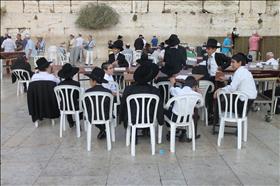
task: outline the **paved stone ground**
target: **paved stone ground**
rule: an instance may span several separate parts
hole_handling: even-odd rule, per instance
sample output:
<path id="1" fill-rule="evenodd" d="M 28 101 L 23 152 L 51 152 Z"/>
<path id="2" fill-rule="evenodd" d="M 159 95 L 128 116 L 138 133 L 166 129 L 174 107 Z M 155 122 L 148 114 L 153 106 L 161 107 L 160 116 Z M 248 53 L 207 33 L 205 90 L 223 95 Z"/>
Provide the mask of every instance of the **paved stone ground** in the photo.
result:
<path id="1" fill-rule="evenodd" d="M 217 148 L 217 135 L 212 135 L 210 126 L 206 127 L 203 122 L 199 122 L 199 131 L 201 138 L 196 141 L 196 152 L 191 151 L 191 144 L 176 142 L 176 154 L 170 154 L 169 149 L 169 142 L 164 139 L 162 144 L 156 144 L 156 154 L 152 157 L 149 138 L 139 138 L 139 143 L 136 147 L 136 157 L 131 157 L 129 148 L 125 146 L 125 129 L 118 125 L 115 144 L 114 142 L 110 153 L 106 149 L 106 140 L 96 140 L 97 130 L 93 126 L 92 152 L 86 152 L 86 135 L 84 131 L 78 140 L 75 135 L 75 129 L 68 128 L 63 134 L 63 138 L 59 138 L 59 120 L 55 120 L 57 124 L 53 127 L 48 119 L 39 124 L 39 128 L 35 128 L 28 113 L 27 106 L 26 93 L 16 97 L 16 85 L 11 83 L 10 79 L 4 78 L 1 83 L 1 185 L 177 185 L 279 185 L 279 115 L 275 117 L 271 123 L 264 122 L 265 107 L 258 113 L 249 113 L 248 142 L 242 144 L 242 150 L 236 150 L 236 135 L 225 135 L 221 147 Z M 160 149 L 164 150 L 165 154 L 159 154 Z M 85 82 L 82 86 L 89 86 Z"/>

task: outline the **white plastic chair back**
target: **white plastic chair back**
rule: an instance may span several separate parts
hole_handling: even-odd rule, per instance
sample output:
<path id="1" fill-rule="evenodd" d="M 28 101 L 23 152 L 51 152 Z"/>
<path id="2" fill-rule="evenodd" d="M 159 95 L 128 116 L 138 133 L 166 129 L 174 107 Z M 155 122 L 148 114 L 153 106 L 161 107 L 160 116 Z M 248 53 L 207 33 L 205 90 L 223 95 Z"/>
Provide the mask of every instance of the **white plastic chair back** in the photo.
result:
<path id="1" fill-rule="evenodd" d="M 128 95 L 126 102 L 127 102 L 128 120 L 128 124 L 132 126 L 132 125 L 136 125 L 138 127 L 142 127 L 144 128 L 154 124 L 156 120 L 157 110 L 158 108 L 159 98 L 157 95 L 151 94 L 134 94 L 129 96 Z M 136 118 L 135 123 L 132 122 L 132 118 L 131 105 L 133 101 L 136 105 L 136 109 L 135 114 Z M 154 108 L 152 118 L 150 118 L 151 104 L 153 101 L 155 106 Z M 145 120 L 146 117 L 146 122 Z M 141 112 L 141 116 L 140 114 Z"/>
<path id="2" fill-rule="evenodd" d="M 113 107 L 114 121 L 112 125 L 111 125 L 112 141 L 115 142 L 115 127 L 117 127 L 117 119 L 118 115 L 117 110 L 118 105 L 120 105 L 120 94 L 119 87 L 118 83 L 113 81 L 114 82 L 109 82 L 116 87 L 116 102 L 113 103 Z"/>
<path id="3" fill-rule="evenodd" d="M 127 62 L 128 62 L 129 66 L 130 67 L 133 61 L 132 58 L 133 60 L 133 56 L 131 54 L 127 53 L 124 54 L 124 55 Z"/>
<path id="4" fill-rule="evenodd" d="M 163 82 L 159 82 L 153 85 L 156 87 L 161 91 L 162 91 L 163 95 L 163 104 L 166 104 L 170 97 L 170 89 L 171 85 L 169 81 L 161 81 Z"/>
<path id="5" fill-rule="evenodd" d="M 203 102 L 203 101 L 199 95 L 189 94 L 185 94 L 187 95 L 180 96 L 176 96 L 169 99 L 165 107 L 165 108 L 169 108 L 172 103 L 174 103 L 174 104 L 173 108 L 176 104 L 177 108 L 177 113 L 174 113 L 178 116 L 176 122 L 175 122 L 177 126 L 187 126 L 192 120 L 192 116 L 194 112 L 194 108 L 199 104 L 197 103 L 202 104 Z"/>
<path id="6" fill-rule="evenodd" d="M 210 92 L 213 92 L 215 87 L 213 83 L 211 81 L 205 80 L 200 80 L 199 83 L 199 87 L 202 92 L 203 99 L 206 104 L 206 97 L 206 96 L 209 89 L 210 87 Z M 206 121 L 205 122 L 206 126 L 208 126 L 208 112 L 206 106 L 206 105 L 205 103 L 204 106 L 203 105 L 202 110 L 204 113 L 201 118 L 201 119 Z"/>
<path id="7" fill-rule="evenodd" d="M 219 116 L 222 117 L 226 118 L 224 119 L 236 120 L 240 119 L 240 117 L 238 115 L 237 104 L 238 106 L 238 100 L 240 100 L 240 98 L 244 99 L 243 107 L 243 110 L 241 118 L 242 118 L 245 118 L 246 117 L 247 109 L 247 105 L 248 99 L 246 95 L 240 92 L 228 93 L 224 93 L 223 91 L 219 91 L 217 95 L 218 103 Z M 222 97 L 225 103 L 223 106 L 221 103 L 221 99 Z M 233 107 L 235 109 L 233 110 Z"/>
<path id="8" fill-rule="evenodd" d="M 37 67 L 36 61 L 40 58 L 45 57 L 43 56 L 35 56 L 33 57 L 34 61 L 34 67 Z"/>
<path id="9" fill-rule="evenodd" d="M 137 60 L 141 58 L 142 50 L 135 50 L 137 51 L 133 51 L 133 62 L 136 63 L 136 59 Z"/>
<path id="10" fill-rule="evenodd" d="M 26 88 L 28 89 L 29 84 L 30 80 L 30 76 L 28 71 L 21 69 L 15 69 L 11 71 L 13 75 L 15 75 L 17 79 L 18 83 L 17 84 L 17 96 L 19 95 L 19 91 L 23 92 L 22 89 L 22 87 L 20 87 L 20 84 L 26 83 Z"/>
<path id="11" fill-rule="evenodd" d="M 64 65 L 65 63 L 69 63 L 69 60 L 66 55 L 63 55 L 60 51 L 59 55 L 59 59 L 57 63 L 57 65 Z"/>
<path id="12" fill-rule="evenodd" d="M 51 45 L 48 49 L 48 60 L 53 62 L 55 65 L 59 65 L 58 56 L 58 49 L 54 44 L 52 47 Z"/>

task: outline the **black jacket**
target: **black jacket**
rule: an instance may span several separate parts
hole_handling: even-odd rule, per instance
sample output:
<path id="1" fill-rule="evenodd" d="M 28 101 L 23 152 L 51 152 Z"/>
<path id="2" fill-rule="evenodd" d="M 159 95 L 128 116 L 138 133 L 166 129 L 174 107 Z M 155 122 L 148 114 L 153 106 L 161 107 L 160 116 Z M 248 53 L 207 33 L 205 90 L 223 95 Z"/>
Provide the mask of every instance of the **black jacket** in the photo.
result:
<path id="1" fill-rule="evenodd" d="M 157 118 L 159 125 L 163 125 L 164 124 L 163 105 L 163 100 L 161 96 L 160 95 L 160 90 L 155 87 L 151 85 L 147 84 L 141 85 L 136 83 L 136 84 L 129 86 L 126 87 L 123 93 L 122 100 L 121 98 L 120 113 L 120 122 L 124 121 L 124 126 L 126 129 L 128 120 L 127 107 L 126 100 L 128 96 L 133 94 L 148 93 L 153 94 L 159 96 L 160 100 L 159 101 L 157 113 Z M 136 113 L 132 113 L 132 122 L 135 123 L 136 119 Z M 132 112 L 136 112 L 136 105 L 134 104 L 132 104 L 132 109 L 131 107 Z M 152 103 L 151 102 L 152 110 L 154 110 L 154 104 Z M 153 116 L 151 112 L 150 118 L 153 118 Z"/>
<path id="2" fill-rule="evenodd" d="M 101 85 L 97 85 L 93 87 L 88 89 L 85 91 L 86 93 L 91 92 L 106 92 L 111 94 L 111 92 L 110 90 L 105 88 Z M 110 99 L 108 98 L 107 97 L 104 101 L 104 110 L 105 120 L 108 120 L 110 115 L 109 110 L 110 103 Z M 85 100 L 88 114 L 89 119 L 91 122 L 92 112 L 90 105 L 90 101 L 91 100 L 87 99 Z M 101 111 L 101 107 L 99 107 L 99 117 L 103 119 L 102 116 Z M 100 106 L 101 104 L 101 99 L 98 99 L 99 103 Z M 93 103 L 94 105 L 95 103 L 95 99 L 92 99 Z M 94 117 L 95 121 L 97 119 L 96 114 Z"/>
<path id="3" fill-rule="evenodd" d="M 32 73 L 31 66 L 30 64 L 25 62 L 15 61 L 11 66 L 11 70 L 20 69 L 21 69 L 25 70 L 29 72 L 30 78 L 31 78 L 34 73 L 33 71 Z M 16 82 L 17 78 L 14 74 L 11 75 L 12 79 L 12 83 Z M 26 76 L 25 78 L 27 78 Z"/>
<path id="4" fill-rule="evenodd" d="M 119 53 L 117 58 L 119 67 L 128 67 L 129 65 L 125 58 L 125 56 L 123 54 Z M 108 62 L 112 64 L 115 60 L 115 56 L 114 54 L 110 54 L 109 57 L 109 58 Z"/>
<path id="5" fill-rule="evenodd" d="M 70 85 L 80 87 L 80 82 L 76 81 L 72 79 L 65 79 L 65 80 L 60 82 L 58 85 Z M 74 107 L 75 105 L 75 110 L 79 110 L 79 93 L 76 91 L 74 91 L 73 95 Z M 62 103 L 60 103 L 60 107 L 62 107 Z M 68 92 L 68 95 L 70 95 L 70 92 Z"/>
<path id="6" fill-rule="evenodd" d="M 29 113 L 32 117 L 32 121 L 34 122 L 38 120 L 42 120 L 44 118 L 48 118 L 52 119 L 57 118 L 61 115 L 60 114 L 57 103 L 56 97 L 54 92 L 54 88 L 56 85 L 56 83 L 52 81 L 34 81 L 29 84 L 29 86 L 27 94 L 27 100 Z"/>
<path id="7" fill-rule="evenodd" d="M 182 69 L 185 65 L 186 67 L 186 58 L 187 60 L 186 53 L 186 49 L 183 47 L 179 45 L 178 44 L 178 48 L 173 48 L 167 47 L 165 48 L 164 61 L 167 65 L 168 66 L 173 68 L 171 69 Z"/>
<path id="8" fill-rule="evenodd" d="M 142 50 L 144 46 L 144 43 L 142 38 L 137 38 L 134 43 L 135 50 Z"/>

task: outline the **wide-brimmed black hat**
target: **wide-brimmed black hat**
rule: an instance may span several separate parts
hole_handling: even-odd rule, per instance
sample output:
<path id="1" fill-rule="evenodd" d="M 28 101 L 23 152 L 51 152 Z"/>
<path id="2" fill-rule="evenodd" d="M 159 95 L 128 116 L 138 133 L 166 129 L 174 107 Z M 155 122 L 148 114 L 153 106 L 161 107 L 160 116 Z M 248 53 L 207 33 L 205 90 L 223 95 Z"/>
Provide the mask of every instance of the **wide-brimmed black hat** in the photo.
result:
<path id="1" fill-rule="evenodd" d="M 122 39 L 123 37 L 124 36 L 118 35 L 117 39 Z"/>
<path id="2" fill-rule="evenodd" d="M 113 43 L 112 48 L 116 48 L 120 50 L 121 51 L 123 51 L 123 42 L 122 44 L 121 40 L 117 40 Z"/>
<path id="3" fill-rule="evenodd" d="M 217 45 L 219 44 L 218 43 L 216 39 L 214 39 L 210 38 L 210 40 L 209 38 L 207 42 L 205 46 L 204 44 L 203 47 L 219 48 L 221 47 Z"/>
<path id="4" fill-rule="evenodd" d="M 71 64 L 67 63 L 63 65 L 61 70 L 58 72 L 58 76 L 62 78 L 70 78 L 74 76 L 79 70 L 79 68 L 77 67 L 73 67 Z"/>
<path id="5" fill-rule="evenodd" d="M 141 65 L 148 63 L 152 63 L 153 60 L 151 60 L 148 58 L 148 54 L 147 54 L 143 52 L 141 55 L 141 58 L 135 61 Z"/>
<path id="6" fill-rule="evenodd" d="M 36 61 L 36 63 L 37 67 L 34 69 L 44 70 L 49 67 L 49 65 L 53 62 L 48 62 L 46 58 L 42 57 L 40 58 Z"/>
<path id="7" fill-rule="evenodd" d="M 140 84 L 144 84 L 153 80 L 157 75 L 159 71 L 159 69 L 157 65 L 153 63 L 147 63 L 149 64 L 145 64 L 138 67 L 134 73 L 133 77 L 136 82 Z"/>
<path id="8" fill-rule="evenodd" d="M 108 83 L 108 81 L 104 79 L 105 71 L 98 67 L 95 67 L 90 74 L 84 74 L 93 80 L 94 80 L 98 81 L 96 82 L 100 84 L 103 83 Z"/>
<path id="9" fill-rule="evenodd" d="M 169 38 L 169 39 L 166 40 L 165 43 L 170 46 L 172 47 L 173 46 L 180 44 L 180 41 L 177 35 L 176 34 L 172 34 Z"/>
<path id="10" fill-rule="evenodd" d="M 167 63 L 166 62 L 165 67 L 164 65 L 161 69 L 161 72 L 165 74 L 169 77 L 171 77 L 171 76 L 180 72 L 182 68 L 178 66 L 171 65 Z"/>

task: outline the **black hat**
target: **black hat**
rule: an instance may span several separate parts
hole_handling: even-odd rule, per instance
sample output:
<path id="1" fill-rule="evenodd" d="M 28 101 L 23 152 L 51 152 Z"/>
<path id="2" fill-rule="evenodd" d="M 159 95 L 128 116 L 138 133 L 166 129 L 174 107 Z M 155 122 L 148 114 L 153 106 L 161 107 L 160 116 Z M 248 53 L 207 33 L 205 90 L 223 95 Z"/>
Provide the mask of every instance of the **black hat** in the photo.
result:
<path id="1" fill-rule="evenodd" d="M 49 65 L 53 62 L 48 62 L 46 58 L 42 57 L 40 58 L 36 61 L 36 63 L 37 67 L 34 69 L 44 70 L 49 67 Z"/>
<path id="2" fill-rule="evenodd" d="M 161 68 L 161 72 L 165 74 L 169 77 L 171 77 L 171 76 L 180 72 L 182 68 L 181 68 L 178 66 L 171 65 L 168 63 L 166 63 L 164 67 Z"/>
<path id="3" fill-rule="evenodd" d="M 140 84 L 144 84 L 153 80 L 157 75 L 159 71 L 159 69 L 157 65 L 153 63 L 147 63 L 149 64 L 142 65 L 138 67 L 134 73 L 133 77 L 136 82 Z"/>
<path id="4" fill-rule="evenodd" d="M 166 44 L 172 47 L 173 46 L 180 44 L 180 41 L 177 35 L 176 34 L 172 34 L 169 38 L 169 39 L 165 41 Z"/>
<path id="5" fill-rule="evenodd" d="M 79 70 L 79 68 L 77 67 L 73 67 L 71 64 L 67 63 L 63 65 L 61 70 L 58 72 L 58 76 L 62 78 L 70 78 L 74 76 Z"/>
<path id="6" fill-rule="evenodd" d="M 96 80 L 98 84 L 99 83 L 108 83 L 108 81 L 104 79 L 105 71 L 98 67 L 95 67 L 90 74 L 84 74 L 93 80 Z"/>
<path id="7" fill-rule="evenodd" d="M 123 51 L 123 43 L 119 40 L 118 40 L 114 42 L 112 46 L 112 48 L 116 48 L 120 50 L 121 51 Z"/>
<path id="8" fill-rule="evenodd" d="M 124 36 L 118 35 L 117 39 L 122 39 L 123 37 Z"/>
<path id="9" fill-rule="evenodd" d="M 207 42 L 205 46 L 204 44 L 203 47 L 209 47 L 216 48 L 220 48 L 220 46 L 218 46 L 218 43 L 216 39 L 214 39 L 210 38 L 210 40 L 209 38 Z"/>
<path id="10" fill-rule="evenodd" d="M 152 63 L 150 62 L 154 61 L 149 59 L 147 54 L 143 52 L 141 55 L 141 58 L 135 61 L 141 65 L 148 63 Z"/>

